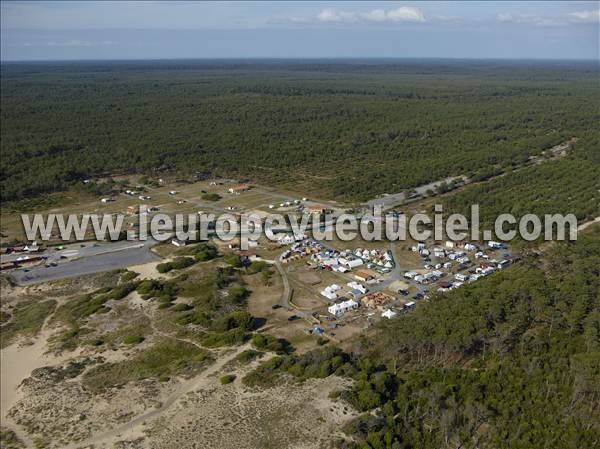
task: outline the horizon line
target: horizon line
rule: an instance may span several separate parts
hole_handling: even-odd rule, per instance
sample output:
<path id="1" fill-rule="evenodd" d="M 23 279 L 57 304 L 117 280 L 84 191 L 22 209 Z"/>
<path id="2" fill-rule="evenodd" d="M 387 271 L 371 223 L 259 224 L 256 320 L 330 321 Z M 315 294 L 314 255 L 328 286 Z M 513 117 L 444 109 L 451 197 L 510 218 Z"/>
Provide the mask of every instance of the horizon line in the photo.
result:
<path id="1" fill-rule="evenodd" d="M 208 57 L 150 58 L 98 58 L 66 59 L 0 59 L 0 64 L 11 63 L 9 64 L 22 63 L 69 63 L 110 62 L 139 62 L 152 61 L 156 62 L 181 61 L 219 61 L 223 62 L 230 61 L 341 61 L 363 61 L 368 60 L 372 61 L 383 60 L 436 60 L 440 61 L 444 60 L 449 61 L 496 61 L 541 62 L 545 61 L 550 62 L 596 62 L 600 64 L 600 57 L 596 58 L 565 58 L 511 57 L 473 57 L 427 56 L 331 56 L 305 56 L 289 57 L 267 56 L 244 56 L 236 57 L 233 56 L 229 57 Z"/>

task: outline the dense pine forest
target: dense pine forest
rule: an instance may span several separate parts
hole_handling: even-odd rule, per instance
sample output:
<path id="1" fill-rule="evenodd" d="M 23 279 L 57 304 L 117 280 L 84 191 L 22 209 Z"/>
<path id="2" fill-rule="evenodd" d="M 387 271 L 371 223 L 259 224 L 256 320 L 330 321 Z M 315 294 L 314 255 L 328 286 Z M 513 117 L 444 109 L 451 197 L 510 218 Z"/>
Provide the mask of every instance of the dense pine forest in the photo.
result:
<path id="1" fill-rule="evenodd" d="M 267 361 L 243 380 L 248 385 L 271 385 L 285 373 L 299 380 L 335 374 L 354 379 L 353 386 L 334 395 L 343 397 L 364 413 L 344 429 L 354 441 L 339 442 L 338 447 L 358 449 L 501 448 L 529 448 L 578 449 L 598 447 L 600 429 L 600 227 L 596 226 L 589 235 L 582 235 L 576 243 L 557 244 L 538 257 L 529 257 L 521 264 L 445 295 L 439 295 L 418 306 L 414 312 L 382 324 L 376 332 L 364 338 L 362 346 L 349 353 L 332 347 L 298 356 L 288 355 Z"/>
<path id="2" fill-rule="evenodd" d="M 316 192 L 343 199 L 365 199 L 381 193 L 400 191 L 447 176 L 460 175 L 483 177 L 490 173 L 513 169 L 553 146 L 577 136 L 582 149 L 566 167 L 554 169 L 564 177 L 560 183 L 579 183 L 579 168 L 598 163 L 598 131 L 599 110 L 598 67 L 592 62 L 499 62 L 398 60 L 394 61 L 237 61 L 105 63 L 2 64 L 1 80 L 1 189 L 4 203 L 72 187 L 86 178 L 102 174 L 175 172 L 180 176 L 197 172 L 226 176 L 250 177 L 253 181 Z"/>

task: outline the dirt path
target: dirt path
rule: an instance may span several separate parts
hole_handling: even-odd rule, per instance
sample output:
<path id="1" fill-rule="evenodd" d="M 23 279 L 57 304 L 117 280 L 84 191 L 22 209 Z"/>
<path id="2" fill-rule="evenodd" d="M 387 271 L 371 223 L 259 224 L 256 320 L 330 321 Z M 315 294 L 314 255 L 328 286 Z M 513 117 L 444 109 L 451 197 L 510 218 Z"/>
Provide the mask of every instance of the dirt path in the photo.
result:
<path id="1" fill-rule="evenodd" d="M 215 363 L 210 366 L 197 376 L 189 380 L 182 382 L 178 387 L 164 402 L 161 406 L 137 417 L 127 423 L 109 430 L 93 436 L 81 442 L 64 447 L 67 449 L 73 449 L 92 446 L 98 446 L 112 443 L 118 439 L 126 439 L 132 437 L 138 437 L 141 433 L 139 427 L 147 421 L 158 417 L 173 405 L 183 396 L 189 392 L 206 387 L 219 379 L 210 377 L 219 372 L 227 363 L 231 361 L 242 352 L 250 347 L 249 343 L 236 348 L 229 353 L 217 359 Z"/>
<path id="2" fill-rule="evenodd" d="M 577 231 L 579 232 L 583 231 L 592 225 L 596 223 L 600 223 L 600 217 L 596 217 L 596 218 L 590 221 L 584 223 L 578 226 Z"/>

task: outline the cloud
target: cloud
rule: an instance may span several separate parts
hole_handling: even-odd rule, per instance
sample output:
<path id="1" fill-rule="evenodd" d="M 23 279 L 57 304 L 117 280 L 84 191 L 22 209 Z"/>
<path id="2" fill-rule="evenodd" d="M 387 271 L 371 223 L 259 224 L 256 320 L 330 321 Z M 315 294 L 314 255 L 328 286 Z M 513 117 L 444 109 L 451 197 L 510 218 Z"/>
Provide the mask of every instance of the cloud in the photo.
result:
<path id="1" fill-rule="evenodd" d="M 555 17 L 545 17 L 534 15 L 504 13 L 496 15 L 496 21 L 504 23 L 531 24 L 538 26 L 551 26 L 560 25 L 562 22 Z"/>
<path id="2" fill-rule="evenodd" d="M 563 26 L 576 23 L 600 23 L 600 10 L 591 10 L 587 11 L 579 11 L 566 14 L 551 16 L 531 15 L 521 14 L 501 13 L 496 16 L 496 21 L 503 23 L 530 24 L 537 26 Z"/>
<path id="3" fill-rule="evenodd" d="M 422 12 L 418 8 L 410 7 L 401 7 L 397 9 L 392 10 L 387 13 L 387 17 L 391 20 L 395 22 L 425 22 L 425 18 Z"/>
<path id="4" fill-rule="evenodd" d="M 342 11 L 332 8 L 326 8 L 319 12 L 316 18 L 319 22 L 340 23 L 373 22 L 378 23 L 400 23 L 402 22 L 417 23 L 425 22 L 426 20 L 424 15 L 420 9 L 413 7 L 399 7 L 399 8 L 387 11 L 380 9 L 375 9 L 364 13 L 360 13 L 348 11 Z"/>
<path id="5" fill-rule="evenodd" d="M 45 44 L 48 46 L 69 47 L 88 47 L 92 46 L 92 43 L 88 41 L 80 40 L 68 40 L 70 41 L 58 42 L 54 41 L 50 41 Z"/>
<path id="6" fill-rule="evenodd" d="M 370 21 L 377 22 L 383 22 L 387 20 L 387 15 L 385 11 L 381 9 L 375 9 L 365 14 L 365 18 Z"/>
<path id="7" fill-rule="evenodd" d="M 49 41 L 45 43 L 46 46 L 57 47 L 87 47 L 106 46 L 115 45 L 116 42 L 109 40 L 104 40 L 99 42 L 95 42 L 84 40 L 73 39 L 66 41 Z"/>
<path id="8" fill-rule="evenodd" d="M 600 23 L 600 9 L 596 10 L 590 10 L 573 12 L 569 14 L 569 17 L 572 21 L 581 22 Z"/>
<path id="9" fill-rule="evenodd" d="M 317 15 L 317 19 L 322 22 L 348 23 L 356 22 L 358 19 L 358 15 L 353 12 L 349 12 L 339 11 L 332 8 L 328 8 L 323 10 Z"/>

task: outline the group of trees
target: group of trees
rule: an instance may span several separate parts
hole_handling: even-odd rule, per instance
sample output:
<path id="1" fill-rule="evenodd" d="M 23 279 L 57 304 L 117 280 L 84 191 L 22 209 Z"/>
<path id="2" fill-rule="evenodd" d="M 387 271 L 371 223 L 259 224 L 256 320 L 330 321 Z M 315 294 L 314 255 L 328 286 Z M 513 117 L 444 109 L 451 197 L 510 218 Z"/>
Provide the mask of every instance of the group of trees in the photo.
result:
<path id="1" fill-rule="evenodd" d="M 600 203 L 599 199 L 600 185 L 600 134 L 590 130 L 579 139 L 566 157 L 558 160 L 546 161 L 509 172 L 484 182 L 472 185 L 441 198 L 446 213 L 460 213 L 470 217 L 470 207 L 474 204 L 480 205 L 481 229 L 493 229 L 496 217 L 501 214 L 511 214 L 518 219 L 526 214 L 535 214 L 543 219 L 544 214 L 574 214 L 579 221 L 591 220 L 600 215 Z"/>
<path id="2" fill-rule="evenodd" d="M 120 64 L 47 66 L 10 65 L 2 67 L 1 160 L 0 183 L 4 202 L 69 188 L 98 174 L 169 171 L 191 174 L 199 170 L 225 176 L 247 176 L 258 181 L 322 192 L 350 199 L 365 199 L 384 192 L 396 192 L 452 175 L 473 174 L 485 177 L 491 170 L 520 164 L 547 148 L 593 129 L 597 118 L 597 69 L 585 63 L 575 63 L 569 68 L 550 63 L 536 65 L 463 63 L 457 65 L 442 63 L 363 64 L 346 62 L 335 64 L 301 64 L 203 65 L 194 63 L 162 66 Z"/>

